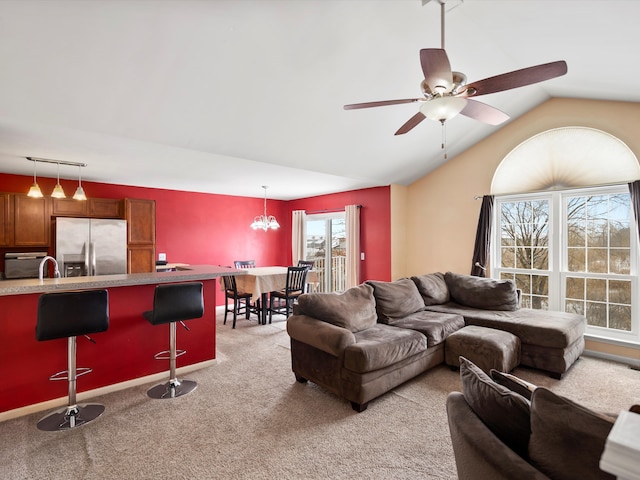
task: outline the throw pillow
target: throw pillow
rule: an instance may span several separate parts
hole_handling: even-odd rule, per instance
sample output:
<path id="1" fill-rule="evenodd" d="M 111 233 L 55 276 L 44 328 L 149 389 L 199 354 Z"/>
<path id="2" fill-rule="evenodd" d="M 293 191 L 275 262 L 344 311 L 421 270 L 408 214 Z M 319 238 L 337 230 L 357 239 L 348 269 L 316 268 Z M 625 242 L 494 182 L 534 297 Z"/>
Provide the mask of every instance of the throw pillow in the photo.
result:
<path id="1" fill-rule="evenodd" d="M 354 333 L 361 331 L 376 325 L 377 317 L 372 287 L 365 284 L 350 288 L 342 293 L 313 293 L 301 295 L 298 300 L 297 314 L 306 315 L 347 329 Z"/>
<path id="2" fill-rule="evenodd" d="M 524 397 L 495 382 L 477 366 L 467 359 L 460 356 L 460 372 L 462 383 L 463 394 L 468 404 L 475 413 L 499 439 L 520 456 L 526 458 L 530 434 L 530 404 Z"/>
<path id="3" fill-rule="evenodd" d="M 531 400 L 532 394 L 537 387 L 537 386 L 508 373 L 500 372 L 491 368 L 490 373 L 491 378 L 497 383 L 519 394 L 529 400 Z"/>
<path id="4" fill-rule="evenodd" d="M 450 301 L 450 296 L 448 288 L 442 273 L 437 272 L 437 273 L 411 277 L 412 280 L 416 285 L 423 299 L 425 306 L 445 304 Z"/>
<path id="5" fill-rule="evenodd" d="M 529 458 L 532 464 L 544 473 L 555 480 L 592 479 L 615 479 L 615 477 L 600 470 L 599 463 L 607 437 L 614 423 L 613 419 L 595 412 L 568 399 L 557 395 L 545 388 L 539 386 L 533 394 L 531 408 L 531 428 L 532 432 L 529 447 Z"/>
<path id="6" fill-rule="evenodd" d="M 518 297 L 515 284 L 512 280 L 499 280 L 447 272 L 444 277 L 450 293 L 452 300 L 459 304 L 469 307 L 490 310 L 512 311 L 518 310 L 519 306 Z"/>
<path id="7" fill-rule="evenodd" d="M 379 322 L 387 324 L 395 318 L 402 318 L 419 311 L 424 310 L 425 304 L 414 282 L 409 277 L 391 282 L 373 281 L 365 282 L 373 287 L 377 313 Z"/>

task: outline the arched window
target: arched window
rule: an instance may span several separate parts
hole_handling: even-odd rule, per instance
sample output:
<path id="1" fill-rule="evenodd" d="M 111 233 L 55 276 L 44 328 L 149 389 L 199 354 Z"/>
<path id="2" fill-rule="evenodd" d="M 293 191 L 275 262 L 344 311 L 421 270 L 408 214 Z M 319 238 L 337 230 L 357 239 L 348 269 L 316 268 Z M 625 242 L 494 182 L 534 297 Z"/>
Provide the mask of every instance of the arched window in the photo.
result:
<path id="1" fill-rule="evenodd" d="M 506 156 L 494 174 L 491 193 L 496 196 L 492 248 L 492 277 L 513 279 L 522 291 L 523 305 L 528 307 L 582 313 L 587 317 L 587 334 L 639 343 L 640 339 L 639 305 L 637 276 L 638 272 L 637 236 L 627 183 L 640 178 L 640 167 L 634 153 L 620 140 L 602 131 L 580 127 L 565 127 L 544 132 L 525 141 Z"/>

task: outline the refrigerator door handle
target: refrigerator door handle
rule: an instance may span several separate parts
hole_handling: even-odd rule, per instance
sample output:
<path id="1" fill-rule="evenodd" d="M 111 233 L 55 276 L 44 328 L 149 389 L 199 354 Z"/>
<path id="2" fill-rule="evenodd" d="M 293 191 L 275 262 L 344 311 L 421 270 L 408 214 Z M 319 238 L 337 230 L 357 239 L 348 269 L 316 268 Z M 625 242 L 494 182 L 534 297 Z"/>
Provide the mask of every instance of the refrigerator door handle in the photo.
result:
<path id="1" fill-rule="evenodd" d="M 84 275 L 91 275 L 89 267 L 89 263 L 90 251 L 89 253 L 90 245 L 86 241 L 83 245 L 84 253 L 85 253 L 84 268 L 85 272 Z"/>
<path id="2" fill-rule="evenodd" d="M 96 258 L 95 245 L 92 241 L 90 244 L 91 256 L 91 271 L 90 275 L 94 275 L 93 276 L 97 275 L 96 270 Z"/>

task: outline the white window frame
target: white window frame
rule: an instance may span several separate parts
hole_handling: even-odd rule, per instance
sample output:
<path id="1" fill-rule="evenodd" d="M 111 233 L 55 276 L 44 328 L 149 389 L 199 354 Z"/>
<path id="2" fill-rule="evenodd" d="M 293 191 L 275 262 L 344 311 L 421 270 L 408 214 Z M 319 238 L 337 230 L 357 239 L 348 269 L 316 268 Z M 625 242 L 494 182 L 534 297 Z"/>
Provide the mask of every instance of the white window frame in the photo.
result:
<path id="1" fill-rule="evenodd" d="M 538 273 L 542 275 L 549 275 L 549 310 L 564 311 L 567 276 L 577 276 L 587 278 L 601 278 L 630 280 L 632 294 L 631 331 L 624 331 L 588 325 L 585 332 L 589 337 L 640 344 L 640 294 L 638 286 L 638 243 L 637 226 L 632 212 L 630 220 L 631 230 L 630 247 L 630 275 L 606 273 L 569 272 L 567 268 L 567 250 L 566 241 L 568 237 L 566 217 L 566 198 L 577 196 L 630 194 L 626 184 L 612 186 L 575 189 L 542 193 L 496 196 L 493 218 L 491 246 L 491 277 L 500 278 L 501 273 Z M 549 200 L 549 261 L 548 270 L 527 270 L 515 268 L 505 268 L 501 266 L 500 229 L 502 203 L 530 201 Z"/>

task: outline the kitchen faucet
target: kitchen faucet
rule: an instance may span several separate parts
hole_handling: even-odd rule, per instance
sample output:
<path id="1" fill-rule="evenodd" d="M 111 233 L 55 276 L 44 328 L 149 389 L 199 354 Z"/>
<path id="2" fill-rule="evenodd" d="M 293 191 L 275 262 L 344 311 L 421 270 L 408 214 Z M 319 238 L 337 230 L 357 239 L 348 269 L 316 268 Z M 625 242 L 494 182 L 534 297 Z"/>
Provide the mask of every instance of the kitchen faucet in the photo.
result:
<path id="1" fill-rule="evenodd" d="M 54 265 L 54 278 L 60 278 L 60 273 L 59 269 L 58 264 L 55 258 L 51 256 L 45 256 L 40 263 L 39 268 L 39 280 L 43 282 L 44 270 L 44 266 L 48 260 L 52 261 Z"/>

